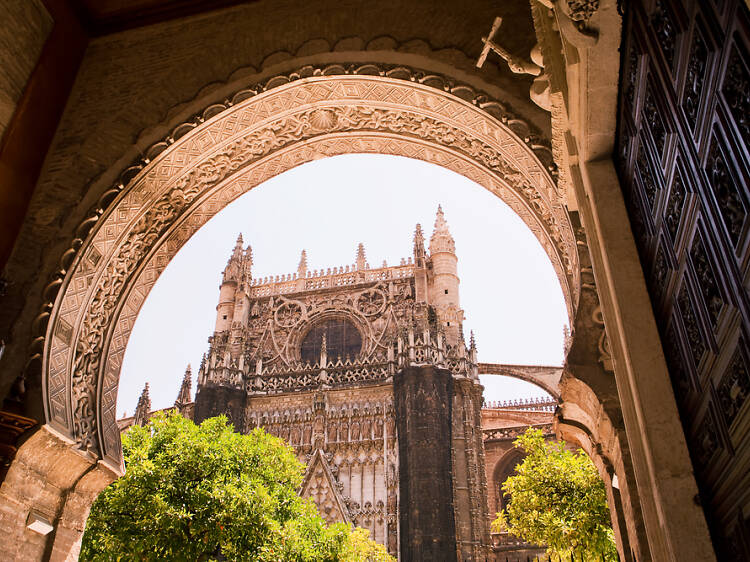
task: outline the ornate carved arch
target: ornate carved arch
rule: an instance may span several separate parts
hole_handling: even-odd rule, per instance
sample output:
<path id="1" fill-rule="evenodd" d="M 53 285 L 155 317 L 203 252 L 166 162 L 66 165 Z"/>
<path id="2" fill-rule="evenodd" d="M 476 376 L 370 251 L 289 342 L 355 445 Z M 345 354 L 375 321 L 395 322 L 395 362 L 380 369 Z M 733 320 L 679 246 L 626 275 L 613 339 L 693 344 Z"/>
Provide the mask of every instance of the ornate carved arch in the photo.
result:
<path id="1" fill-rule="evenodd" d="M 519 214 L 544 247 L 558 275 L 571 318 L 578 302 L 578 259 L 572 227 L 554 179 L 549 151 L 535 142 L 526 125 L 512 117 L 501 104 L 437 76 L 421 74 L 402 67 L 386 69 L 366 65 L 362 67 L 306 68 L 290 75 L 273 78 L 261 86 L 243 90 L 224 103 L 212 105 L 192 121 L 177 127 L 167 139 L 151 147 L 142 166 L 126 170 L 86 223 L 64 259 L 60 278 L 53 281 L 51 292 L 57 292 L 44 343 L 43 366 L 46 418 L 50 427 L 76 441 L 80 448 L 117 466 L 122 456 L 114 411 L 121 361 L 136 315 L 159 274 L 188 238 L 228 203 L 269 178 L 312 159 L 346 153 L 377 153 L 399 155 L 435 163 L 464 175 L 493 192 Z"/>

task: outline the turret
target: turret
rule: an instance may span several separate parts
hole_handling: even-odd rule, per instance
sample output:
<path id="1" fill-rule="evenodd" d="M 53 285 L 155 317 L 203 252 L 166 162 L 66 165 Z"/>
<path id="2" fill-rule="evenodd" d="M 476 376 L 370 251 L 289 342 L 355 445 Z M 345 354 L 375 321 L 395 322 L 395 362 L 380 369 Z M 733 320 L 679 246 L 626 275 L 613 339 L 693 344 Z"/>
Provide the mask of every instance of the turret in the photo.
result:
<path id="1" fill-rule="evenodd" d="M 463 312 L 460 308 L 459 295 L 459 278 L 457 274 L 457 259 L 454 240 L 450 233 L 442 208 L 439 206 L 437 212 L 433 233 L 430 240 L 430 260 L 432 273 L 430 277 L 428 302 L 435 308 L 439 320 L 446 332 L 448 343 L 454 345 L 458 342 L 461 324 L 463 320 Z"/>
<path id="2" fill-rule="evenodd" d="M 149 384 L 147 381 L 140 397 L 139 398 L 134 415 L 134 425 L 145 425 L 148 421 L 151 410 L 151 402 L 149 394 Z"/>
<path id="3" fill-rule="evenodd" d="M 244 241 L 240 233 L 233 251 L 224 270 L 217 309 L 217 317 L 215 327 L 215 333 L 228 331 L 231 327 L 233 321 L 241 322 L 247 317 L 249 301 L 246 294 L 246 288 L 249 284 L 251 279 L 252 253 L 250 245 L 243 251 L 242 245 Z"/>
<path id="4" fill-rule="evenodd" d="M 191 392 L 192 376 L 190 363 L 189 365 L 188 363 L 184 376 L 177 398 L 175 402 L 175 406 L 181 413 L 185 406 L 191 402 Z"/>

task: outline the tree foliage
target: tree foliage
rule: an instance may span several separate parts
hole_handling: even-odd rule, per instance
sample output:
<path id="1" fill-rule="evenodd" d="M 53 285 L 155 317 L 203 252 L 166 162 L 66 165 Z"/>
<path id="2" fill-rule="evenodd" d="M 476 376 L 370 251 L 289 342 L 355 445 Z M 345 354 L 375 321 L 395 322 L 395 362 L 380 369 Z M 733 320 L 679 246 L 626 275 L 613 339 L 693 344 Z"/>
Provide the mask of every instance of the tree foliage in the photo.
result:
<path id="1" fill-rule="evenodd" d="M 81 560 L 187 560 L 320 561 L 393 561 L 383 546 L 369 539 L 367 530 L 354 529 L 342 523 L 327 526 L 312 503 L 297 496 L 304 469 L 285 442 L 258 429 L 247 435 L 236 434 L 223 416 L 206 420 L 199 426 L 177 414 L 156 414 L 145 427 L 134 426 L 123 437 L 123 450 L 127 469 L 125 475 L 106 488 L 93 504 L 82 542 Z"/>
<path id="2" fill-rule="evenodd" d="M 502 490 L 510 502 L 493 523 L 493 531 L 505 530 L 530 543 L 547 545 L 549 552 L 564 556 L 572 553 L 585 560 L 616 560 L 617 556 L 607 503 L 605 487 L 589 457 L 582 451 L 572 452 L 566 448 L 564 442 L 547 441 L 541 430 L 530 428 L 514 442 L 528 454 L 516 468 L 516 474 L 508 478 L 502 485 Z"/>

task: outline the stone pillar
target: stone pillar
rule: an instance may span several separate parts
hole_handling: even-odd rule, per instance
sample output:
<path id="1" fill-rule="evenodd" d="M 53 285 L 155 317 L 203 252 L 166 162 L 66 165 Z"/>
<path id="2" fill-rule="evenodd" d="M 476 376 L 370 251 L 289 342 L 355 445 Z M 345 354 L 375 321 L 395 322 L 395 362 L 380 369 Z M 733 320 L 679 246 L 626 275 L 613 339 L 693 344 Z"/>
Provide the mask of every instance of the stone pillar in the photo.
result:
<path id="1" fill-rule="evenodd" d="M 226 415 L 236 431 L 240 432 L 244 431 L 245 423 L 245 411 L 247 399 L 245 390 L 220 385 L 210 384 L 198 388 L 195 404 L 193 421 L 198 424 L 208 418 L 220 415 Z"/>
<path id="2" fill-rule="evenodd" d="M 75 451 L 70 444 L 43 426 L 21 446 L 0 490 L 0 560 L 44 560 L 57 561 L 77 559 L 85 524 L 93 501 L 106 486 L 119 476 L 118 472 Z M 37 532 L 28 526 L 35 520 L 43 520 L 45 525 L 36 528 L 43 532 Z"/>
<path id="3" fill-rule="evenodd" d="M 631 501 L 638 501 L 633 510 L 642 512 L 651 557 L 655 560 L 716 560 L 702 508 L 694 500 L 698 491 L 652 309 L 618 179 L 610 158 L 604 158 L 573 169 L 576 198 L 580 202 L 581 220 L 586 230 L 595 277 L 611 350 L 615 377 L 638 493 Z"/>
<path id="4" fill-rule="evenodd" d="M 448 562 L 456 560 L 456 534 L 452 494 L 451 415 L 453 396 L 453 379 L 449 371 L 431 366 L 408 366 L 394 376 L 394 399 L 398 432 L 399 452 L 400 558 L 405 561 L 436 560 Z"/>

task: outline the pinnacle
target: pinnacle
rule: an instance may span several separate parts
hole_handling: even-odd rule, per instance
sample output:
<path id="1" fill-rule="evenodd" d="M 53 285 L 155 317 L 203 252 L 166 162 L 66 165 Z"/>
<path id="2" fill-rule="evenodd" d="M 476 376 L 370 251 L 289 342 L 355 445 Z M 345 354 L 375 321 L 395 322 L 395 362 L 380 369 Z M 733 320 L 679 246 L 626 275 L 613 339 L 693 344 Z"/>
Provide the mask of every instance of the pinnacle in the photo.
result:
<path id="1" fill-rule="evenodd" d="M 434 229 L 435 232 L 443 232 L 448 233 L 448 225 L 443 212 L 441 205 L 439 205 L 437 211 Z"/>
<path id="2" fill-rule="evenodd" d="M 360 242 L 358 246 L 356 259 L 357 269 L 361 270 L 365 269 L 366 261 L 366 257 L 364 245 Z"/>
<path id="3" fill-rule="evenodd" d="M 301 255 L 298 267 L 298 277 L 302 277 L 306 276 L 308 267 L 306 249 L 302 249 Z"/>
<path id="4" fill-rule="evenodd" d="M 423 240 L 423 233 L 422 228 L 420 223 L 417 223 L 416 225 L 414 237 L 414 241 L 416 242 L 420 240 Z"/>

